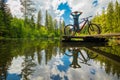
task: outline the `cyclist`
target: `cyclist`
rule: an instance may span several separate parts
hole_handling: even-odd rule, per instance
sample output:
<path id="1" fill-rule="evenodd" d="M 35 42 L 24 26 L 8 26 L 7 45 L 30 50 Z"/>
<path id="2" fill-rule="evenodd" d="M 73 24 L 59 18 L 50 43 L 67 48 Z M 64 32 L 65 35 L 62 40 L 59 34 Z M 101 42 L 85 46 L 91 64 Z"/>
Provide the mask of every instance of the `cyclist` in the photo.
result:
<path id="1" fill-rule="evenodd" d="M 73 16 L 75 28 L 77 28 L 78 31 L 79 29 L 79 17 L 82 13 L 83 12 L 74 11 L 76 12 L 72 12 L 71 15 Z"/>

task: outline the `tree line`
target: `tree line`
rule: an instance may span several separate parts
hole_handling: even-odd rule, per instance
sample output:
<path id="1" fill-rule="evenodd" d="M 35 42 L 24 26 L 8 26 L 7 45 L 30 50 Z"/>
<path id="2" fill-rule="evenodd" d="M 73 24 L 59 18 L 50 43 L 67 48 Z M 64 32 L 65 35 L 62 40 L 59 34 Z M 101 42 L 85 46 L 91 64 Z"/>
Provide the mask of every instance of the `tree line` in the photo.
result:
<path id="1" fill-rule="evenodd" d="M 120 32 L 120 2 L 119 4 L 117 0 L 116 1 L 115 3 L 111 2 L 109 2 L 109 3 L 106 10 L 105 11 L 105 7 L 104 9 L 103 7 L 102 14 L 98 15 L 100 14 L 98 14 L 94 17 L 92 21 L 93 21 L 98 24 L 100 24 L 102 33 L 111 33 Z"/>
<path id="2" fill-rule="evenodd" d="M 38 13 L 35 21 L 35 16 L 37 15 L 33 14 L 37 12 L 36 11 L 34 3 L 32 0 L 21 0 L 21 6 L 22 4 L 24 8 L 20 10 L 23 14 L 23 18 L 21 18 L 13 17 L 11 11 L 10 13 L 10 9 L 4 1 L 6 0 L 1 0 L 0 3 L 0 38 L 34 38 L 32 39 L 37 38 L 49 38 L 47 37 L 51 38 L 60 37 L 62 30 L 61 28 L 63 28 L 62 26 L 66 25 L 65 24 L 64 21 L 60 22 L 59 22 L 51 16 L 47 10 L 46 9 L 45 15 L 46 13 L 45 18 L 45 25 L 42 24 L 42 20 L 43 18 L 41 10 L 40 9 Z"/>
<path id="3" fill-rule="evenodd" d="M 39 12 L 38 12 L 36 20 L 35 21 L 35 16 L 37 15 L 33 14 L 36 13 L 35 5 L 33 1 L 31 0 L 20 0 L 21 2 L 21 6 L 22 4 L 24 8 L 20 10 L 23 14 L 23 18 L 21 18 L 13 17 L 11 11 L 10 13 L 10 8 L 8 6 L 5 2 L 5 0 L 1 0 L 0 3 L 0 38 L 45 38 L 52 37 L 52 38 L 56 37 L 60 37 L 61 33 L 63 33 L 64 29 L 65 23 L 64 21 L 60 22 L 59 22 L 50 15 L 48 11 L 44 12 L 45 14 L 45 19 L 42 15 L 42 13 L 40 9 Z M 106 11 L 103 7 L 102 14 L 98 14 L 91 20 L 94 22 L 98 24 L 100 24 L 102 33 L 120 32 L 120 5 L 117 0 L 115 3 L 111 2 L 109 3 L 107 8 Z M 42 19 L 46 20 L 45 21 L 45 25 L 42 24 Z"/>

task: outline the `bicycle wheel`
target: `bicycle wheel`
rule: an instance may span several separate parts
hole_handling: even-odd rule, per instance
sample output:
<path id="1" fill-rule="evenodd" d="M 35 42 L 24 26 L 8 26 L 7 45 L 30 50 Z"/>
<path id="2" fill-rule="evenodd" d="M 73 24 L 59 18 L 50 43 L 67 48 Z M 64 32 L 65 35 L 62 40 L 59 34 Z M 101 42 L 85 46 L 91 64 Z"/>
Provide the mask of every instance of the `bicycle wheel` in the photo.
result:
<path id="1" fill-rule="evenodd" d="M 88 28 L 88 32 L 91 36 L 92 33 L 92 35 L 96 34 L 100 34 L 101 33 L 100 28 L 97 24 L 90 24 Z"/>
<path id="2" fill-rule="evenodd" d="M 64 54 L 70 57 L 73 56 L 73 49 L 72 48 L 68 48 L 68 49 Z"/>
<path id="3" fill-rule="evenodd" d="M 66 25 L 64 29 L 64 35 L 69 36 L 74 36 L 76 32 L 74 26 L 70 24 L 68 25 Z"/>
<path id="4" fill-rule="evenodd" d="M 88 54 L 89 59 L 95 59 L 97 56 L 98 58 L 98 54 L 90 52 Z"/>

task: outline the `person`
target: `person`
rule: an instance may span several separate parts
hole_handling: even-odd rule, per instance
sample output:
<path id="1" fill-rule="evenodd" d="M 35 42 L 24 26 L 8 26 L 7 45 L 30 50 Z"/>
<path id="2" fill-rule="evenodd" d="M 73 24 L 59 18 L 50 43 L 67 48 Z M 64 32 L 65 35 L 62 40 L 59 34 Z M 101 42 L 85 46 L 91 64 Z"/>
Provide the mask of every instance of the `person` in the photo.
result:
<path id="1" fill-rule="evenodd" d="M 71 64 L 70 63 L 70 67 L 77 68 L 81 68 L 81 67 L 78 63 L 78 58 L 80 50 L 79 48 L 73 48 L 73 53 L 72 57 L 73 55 L 73 60 Z"/>
<path id="2" fill-rule="evenodd" d="M 82 13 L 83 12 L 74 11 L 76 12 L 71 12 L 71 16 L 72 14 L 74 21 L 74 23 L 75 29 L 76 27 L 78 31 L 79 29 L 79 17 Z"/>

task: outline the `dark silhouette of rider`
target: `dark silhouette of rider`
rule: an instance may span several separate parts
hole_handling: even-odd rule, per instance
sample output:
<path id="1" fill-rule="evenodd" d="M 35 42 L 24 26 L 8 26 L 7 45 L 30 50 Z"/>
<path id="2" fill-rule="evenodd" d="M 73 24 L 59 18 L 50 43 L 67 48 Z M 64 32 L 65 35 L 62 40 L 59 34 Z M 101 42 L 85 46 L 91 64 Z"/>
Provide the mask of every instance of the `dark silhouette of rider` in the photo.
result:
<path id="1" fill-rule="evenodd" d="M 74 24 L 75 28 L 77 28 L 78 31 L 79 29 L 79 17 L 82 13 L 83 12 L 74 11 L 76 12 L 72 12 L 71 15 L 72 15 L 74 20 Z"/>
<path id="2" fill-rule="evenodd" d="M 78 53 L 81 51 L 77 48 L 74 48 L 73 51 L 73 60 L 71 64 L 70 63 L 70 67 L 77 68 L 81 68 L 81 67 L 78 63 Z"/>

